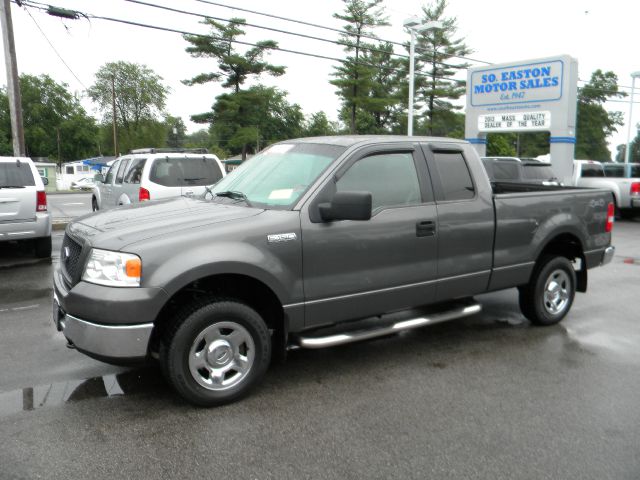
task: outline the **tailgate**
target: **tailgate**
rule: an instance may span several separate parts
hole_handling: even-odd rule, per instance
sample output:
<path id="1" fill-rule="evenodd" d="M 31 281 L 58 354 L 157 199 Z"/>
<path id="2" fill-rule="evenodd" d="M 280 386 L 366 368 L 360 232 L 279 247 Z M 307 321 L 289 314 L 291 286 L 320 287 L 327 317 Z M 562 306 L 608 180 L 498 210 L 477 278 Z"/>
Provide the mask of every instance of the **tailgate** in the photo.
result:
<path id="1" fill-rule="evenodd" d="M 26 221 L 35 219 L 36 209 L 36 191 L 35 187 L 23 187 L 21 188 L 0 188 L 0 222 L 22 221 Z"/>
<path id="2" fill-rule="evenodd" d="M 2 162 L 0 165 L 0 222 L 6 223 L 16 221 L 27 221 L 35 219 L 36 213 L 36 187 L 30 165 L 24 162 Z"/>

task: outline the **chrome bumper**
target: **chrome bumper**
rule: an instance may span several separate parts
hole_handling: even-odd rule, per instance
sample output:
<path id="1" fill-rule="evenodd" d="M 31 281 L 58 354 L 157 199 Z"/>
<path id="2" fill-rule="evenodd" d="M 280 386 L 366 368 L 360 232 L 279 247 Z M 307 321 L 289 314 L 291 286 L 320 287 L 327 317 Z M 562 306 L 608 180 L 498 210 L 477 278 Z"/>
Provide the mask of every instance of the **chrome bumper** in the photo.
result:
<path id="1" fill-rule="evenodd" d="M 603 253 L 601 263 L 601 265 L 605 265 L 611 262 L 612 259 L 615 253 L 615 247 L 613 246 L 608 246 Z"/>
<path id="2" fill-rule="evenodd" d="M 153 323 L 136 325 L 109 326 L 96 324 L 65 314 L 58 322 L 58 327 L 64 335 L 78 350 L 102 357 L 117 359 L 128 359 L 145 358 L 147 354 L 149 341 L 153 327 Z"/>

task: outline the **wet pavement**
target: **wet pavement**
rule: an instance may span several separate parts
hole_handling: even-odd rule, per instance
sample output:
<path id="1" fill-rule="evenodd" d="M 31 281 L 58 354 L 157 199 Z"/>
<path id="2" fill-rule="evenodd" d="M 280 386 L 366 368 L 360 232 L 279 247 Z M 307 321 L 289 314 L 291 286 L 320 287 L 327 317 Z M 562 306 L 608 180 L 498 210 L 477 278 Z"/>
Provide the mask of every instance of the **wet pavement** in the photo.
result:
<path id="1" fill-rule="evenodd" d="M 640 309 L 640 222 L 620 221 L 613 230 L 617 254 L 610 266 L 590 271 L 588 294 L 578 294 L 570 316 L 559 325 L 547 328 L 531 327 L 518 311 L 516 290 L 479 296 L 485 310 L 479 315 L 382 339 L 324 350 L 291 351 L 286 364 L 272 366 L 263 384 L 246 400 L 216 409 L 198 409 L 186 404 L 168 388 L 155 365 L 129 369 L 105 365 L 68 349 L 50 321 L 51 262 L 31 260 L 26 252 L 13 247 L 0 253 L 0 478 L 237 478 L 319 478 L 640 479 L 640 326 L 637 313 Z M 54 256 L 59 250 L 61 233 L 54 234 Z"/>
<path id="2" fill-rule="evenodd" d="M 51 194 L 47 196 L 49 210 L 52 215 L 54 220 L 61 219 L 69 219 L 89 213 L 91 213 L 91 192 L 81 192 L 83 193 L 61 194 Z"/>

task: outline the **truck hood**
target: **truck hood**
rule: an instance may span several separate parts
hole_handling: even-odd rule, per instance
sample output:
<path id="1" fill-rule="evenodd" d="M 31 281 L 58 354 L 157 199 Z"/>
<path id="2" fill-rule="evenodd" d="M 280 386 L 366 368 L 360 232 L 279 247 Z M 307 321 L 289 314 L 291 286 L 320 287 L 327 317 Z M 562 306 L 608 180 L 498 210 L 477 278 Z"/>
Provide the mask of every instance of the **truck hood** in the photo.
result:
<path id="1" fill-rule="evenodd" d="M 88 240 L 93 246 L 113 250 L 118 250 L 129 244 L 143 240 L 203 226 L 242 219 L 260 214 L 265 210 L 234 205 L 215 203 L 205 200 L 179 197 L 170 199 L 120 207 L 109 211 L 86 215 L 75 220 L 68 227 L 70 233 L 76 237 Z"/>

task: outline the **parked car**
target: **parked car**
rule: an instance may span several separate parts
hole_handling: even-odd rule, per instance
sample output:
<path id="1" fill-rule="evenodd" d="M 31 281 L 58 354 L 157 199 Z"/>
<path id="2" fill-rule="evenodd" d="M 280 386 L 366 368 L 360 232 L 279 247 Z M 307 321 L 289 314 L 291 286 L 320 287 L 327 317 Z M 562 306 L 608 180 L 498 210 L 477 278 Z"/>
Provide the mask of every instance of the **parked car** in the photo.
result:
<path id="1" fill-rule="evenodd" d="M 107 210 L 123 205 L 135 204 L 140 202 L 180 196 L 196 196 L 204 194 L 206 186 L 214 184 L 225 175 L 224 168 L 216 155 L 206 153 L 206 149 L 138 149 L 129 154 L 116 159 L 103 179 L 101 175 L 96 175 L 96 184 L 93 188 L 92 203 L 92 211 Z"/>
<path id="2" fill-rule="evenodd" d="M 73 190 L 91 190 L 95 185 L 93 178 L 86 177 L 73 181 L 69 187 Z"/>
<path id="3" fill-rule="evenodd" d="M 604 164 L 598 161 L 586 160 L 575 160 L 574 164 L 572 184 L 581 187 L 603 188 L 609 190 L 615 197 L 616 215 L 624 217 L 631 217 L 640 214 L 640 178 L 633 178 L 606 176 L 605 171 Z"/>
<path id="4" fill-rule="evenodd" d="M 33 241 L 35 248 L 35 255 L 42 258 L 51 256 L 51 220 L 47 205 L 47 198 L 43 181 L 31 159 L 20 157 L 0 157 L 0 242 L 13 241 Z"/>
<path id="5" fill-rule="evenodd" d="M 561 183 L 554 174 L 551 164 L 542 162 L 535 159 L 521 159 L 514 157 L 482 157 L 482 163 L 491 181 L 523 183 L 527 183 L 545 185 L 560 185 Z"/>
<path id="6" fill-rule="evenodd" d="M 482 310 L 474 295 L 518 286 L 522 313 L 535 325 L 553 325 L 568 314 L 576 291 L 587 291 L 587 270 L 609 262 L 615 252 L 611 244 L 614 205 L 610 191 L 557 186 L 507 183 L 490 183 L 473 146 L 461 140 L 397 136 L 346 136 L 297 139 L 274 144 L 236 169 L 199 198 L 177 198 L 80 217 L 68 225 L 62 245 L 72 253 L 54 271 L 54 322 L 73 348 L 101 360 L 120 363 L 158 359 L 170 384 L 188 401 L 206 406 L 232 401 L 247 393 L 263 376 L 273 355 L 283 358 L 287 349 L 329 347 L 385 335 L 473 314 Z"/>

